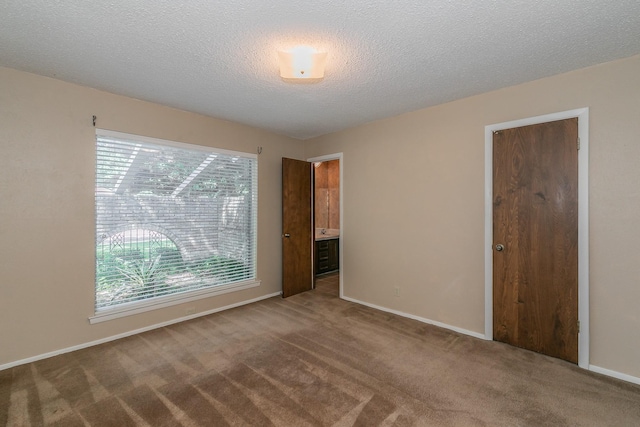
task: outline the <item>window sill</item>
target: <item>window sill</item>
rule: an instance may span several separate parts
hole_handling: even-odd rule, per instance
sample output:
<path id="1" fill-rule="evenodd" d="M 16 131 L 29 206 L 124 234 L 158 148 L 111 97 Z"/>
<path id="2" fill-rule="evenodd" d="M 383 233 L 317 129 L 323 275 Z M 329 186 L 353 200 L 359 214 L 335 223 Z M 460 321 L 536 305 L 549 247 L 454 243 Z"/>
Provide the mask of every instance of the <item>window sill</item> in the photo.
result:
<path id="1" fill-rule="evenodd" d="M 94 316 L 88 318 L 91 325 L 123 317 L 139 314 L 145 312 L 172 306 L 210 297 L 238 291 L 260 286 L 261 280 L 250 280 L 231 284 L 218 286 L 211 288 L 198 290 L 156 298 L 151 300 L 128 303 L 114 308 L 105 308 L 96 312 Z"/>

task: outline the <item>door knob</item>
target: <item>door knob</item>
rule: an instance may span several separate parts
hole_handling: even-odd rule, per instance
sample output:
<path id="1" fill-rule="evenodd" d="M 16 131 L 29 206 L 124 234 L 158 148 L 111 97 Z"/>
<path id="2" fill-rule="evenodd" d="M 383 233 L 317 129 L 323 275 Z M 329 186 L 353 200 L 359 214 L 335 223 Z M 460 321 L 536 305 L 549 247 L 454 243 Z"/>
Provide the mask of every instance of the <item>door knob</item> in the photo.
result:
<path id="1" fill-rule="evenodd" d="M 290 236 L 290 234 L 286 233 L 282 235 L 284 236 L 282 237 L 289 238 Z"/>
<path id="2" fill-rule="evenodd" d="M 504 250 L 504 245 L 500 244 L 497 244 L 495 247 L 496 251 L 500 251 L 499 252 Z"/>

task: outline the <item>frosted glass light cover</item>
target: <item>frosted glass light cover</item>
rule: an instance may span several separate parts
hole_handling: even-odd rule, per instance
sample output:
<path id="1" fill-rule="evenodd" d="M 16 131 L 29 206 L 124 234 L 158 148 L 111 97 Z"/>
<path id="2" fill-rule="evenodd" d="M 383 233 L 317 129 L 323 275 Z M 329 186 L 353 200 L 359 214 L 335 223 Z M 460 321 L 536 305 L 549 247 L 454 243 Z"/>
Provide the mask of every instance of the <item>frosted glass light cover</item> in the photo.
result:
<path id="1" fill-rule="evenodd" d="M 280 74 L 283 79 L 323 79 L 327 52 L 318 52 L 314 49 L 306 46 L 298 46 L 288 51 L 278 51 L 280 66 Z"/>

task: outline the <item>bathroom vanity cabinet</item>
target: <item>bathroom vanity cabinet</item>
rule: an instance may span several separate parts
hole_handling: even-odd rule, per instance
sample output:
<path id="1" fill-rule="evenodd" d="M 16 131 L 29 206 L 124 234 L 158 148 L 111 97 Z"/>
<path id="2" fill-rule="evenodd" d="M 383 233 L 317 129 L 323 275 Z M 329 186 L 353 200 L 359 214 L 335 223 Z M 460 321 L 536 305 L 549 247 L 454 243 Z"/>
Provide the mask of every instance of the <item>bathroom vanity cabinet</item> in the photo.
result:
<path id="1" fill-rule="evenodd" d="M 339 238 L 318 240 L 315 243 L 316 247 L 315 254 L 315 274 L 321 274 L 331 272 L 339 269 Z"/>

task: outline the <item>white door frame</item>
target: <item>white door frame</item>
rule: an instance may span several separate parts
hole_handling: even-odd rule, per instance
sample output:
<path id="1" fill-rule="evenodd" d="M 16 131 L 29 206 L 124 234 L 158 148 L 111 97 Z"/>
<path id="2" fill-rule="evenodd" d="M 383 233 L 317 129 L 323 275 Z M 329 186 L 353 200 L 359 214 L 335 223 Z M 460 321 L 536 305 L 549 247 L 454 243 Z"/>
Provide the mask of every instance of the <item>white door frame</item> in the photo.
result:
<path id="1" fill-rule="evenodd" d="M 578 117 L 578 135 L 580 143 L 580 149 L 578 153 L 578 319 L 580 326 L 578 338 L 578 364 L 581 368 L 589 369 L 589 219 L 588 187 L 589 111 L 588 107 L 485 126 L 485 276 L 485 340 L 493 340 L 493 193 L 493 132 L 500 130 Z"/>
<path id="2" fill-rule="evenodd" d="M 309 162 L 321 162 L 333 160 L 339 160 L 339 178 L 340 220 L 339 252 L 339 295 L 342 299 L 344 295 L 343 285 L 344 281 L 343 282 L 344 263 L 343 258 L 344 250 L 343 252 L 344 232 L 345 229 L 344 224 L 344 217 L 343 212 L 344 206 L 343 199 L 344 201 L 343 178 L 343 152 L 332 154 L 306 159 Z"/>

